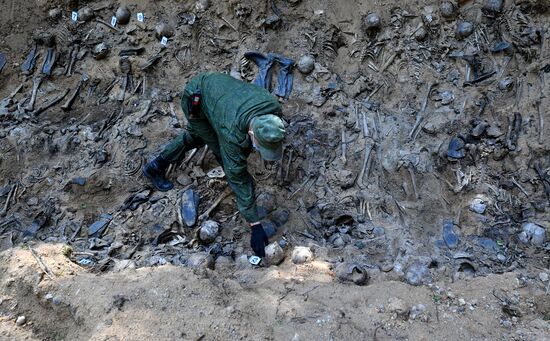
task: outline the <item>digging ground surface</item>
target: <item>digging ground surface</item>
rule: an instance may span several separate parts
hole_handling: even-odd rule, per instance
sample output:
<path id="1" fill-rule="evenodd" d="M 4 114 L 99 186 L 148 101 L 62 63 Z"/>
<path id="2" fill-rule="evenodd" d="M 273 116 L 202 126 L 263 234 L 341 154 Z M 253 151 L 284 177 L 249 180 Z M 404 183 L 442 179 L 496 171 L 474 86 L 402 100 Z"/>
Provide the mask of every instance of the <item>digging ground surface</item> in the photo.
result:
<path id="1" fill-rule="evenodd" d="M 167 339 L 416 340 L 494 339 L 545 340 L 550 334 L 549 269 L 550 187 L 549 42 L 550 4 L 547 0 L 435 1 L 210 1 L 30 1 L 0 0 L 0 293 L 0 339 L 65 340 Z M 139 170 L 187 125 L 179 102 L 179 92 L 190 78 L 204 71 L 224 72 L 251 83 L 259 69 L 243 55 L 248 51 L 281 54 L 296 61 L 291 97 L 281 100 L 287 133 L 283 161 L 265 164 L 255 153 L 249 159 L 249 171 L 256 181 L 257 200 L 268 221 L 289 213 L 287 222 L 277 228 L 262 267 L 250 266 L 249 232 L 232 195 L 225 197 L 226 181 L 214 169 L 219 165 L 206 149 L 191 151 L 182 165 L 174 165 L 168 176 L 177 186 L 166 194 L 153 190 Z M 109 25 L 121 4 L 130 10 L 129 24 Z M 189 204 L 204 216 L 188 224 L 181 209 Z M 190 189 L 201 198 L 197 204 L 185 200 Z M 279 69 L 274 67 L 273 89 L 277 86 Z"/>

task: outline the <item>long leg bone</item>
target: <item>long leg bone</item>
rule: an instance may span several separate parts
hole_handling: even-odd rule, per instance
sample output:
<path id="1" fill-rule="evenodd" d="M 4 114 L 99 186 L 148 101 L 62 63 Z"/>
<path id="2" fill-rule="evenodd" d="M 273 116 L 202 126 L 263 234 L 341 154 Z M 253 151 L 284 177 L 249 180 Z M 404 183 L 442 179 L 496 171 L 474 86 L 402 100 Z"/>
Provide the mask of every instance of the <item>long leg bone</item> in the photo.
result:
<path id="1" fill-rule="evenodd" d="M 78 46 L 74 46 L 70 53 L 70 61 L 67 67 L 66 73 L 64 73 L 68 76 L 71 76 L 72 74 L 74 65 L 77 59 L 78 54 L 79 52 L 79 48 Z"/>
<path id="2" fill-rule="evenodd" d="M 79 82 L 77 86 L 69 98 L 65 103 L 65 104 L 61 106 L 61 108 L 63 111 L 67 111 L 71 110 L 71 108 L 81 89 L 83 81 L 79 81 Z"/>
<path id="3" fill-rule="evenodd" d="M 293 149 L 290 149 L 288 162 L 287 164 L 287 168 L 285 172 L 284 179 L 285 183 L 286 182 L 288 181 L 288 177 L 290 172 L 291 164 L 292 166 Z"/>
<path id="4" fill-rule="evenodd" d="M 198 160 L 197 159 L 196 166 L 202 167 L 202 165 L 209 149 L 207 145 L 206 145 L 203 151 L 203 152 Z"/>
<path id="5" fill-rule="evenodd" d="M 343 163 L 345 164 L 347 160 L 346 157 L 346 148 L 347 144 L 345 131 L 344 127 L 342 127 L 341 132 L 341 139 L 342 139 L 341 143 L 342 149 L 342 153 L 341 158 Z"/>
<path id="6" fill-rule="evenodd" d="M 40 86 L 43 79 L 41 76 L 38 76 L 33 79 L 33 85 L 31 97 L 30 101 L 28 105 L 25 109 L 26 113 L 27 112 L 33 111 L 36 99 L 37 92 Z"/>
<path id="7" fill-rule="evenodd" d="M 204 213 L 199 216 L 198 221 L 202 221 L 208 218 L 213 210 L 228 196 L 232 193 L 230 188 L 226 188 L 214 202 Z"/>
<path id="8" fill-rule="evenodd" d="M 412 185 L 414 193 L 416 199 L 420 199 L 420 197 L 417 190 L 416 175 L 415 177 L 414 166 L 411 164 L 413 163 L 408 163 L 407 168 L 408 171 L 411 177 Z"/>
<path id="9" fill-rule="evenodd" d="M 55 105 L 59 102 L 67 95 L 70 90 L 68 89 L 66 89 L 62 94 L 55 98 L 50 101 L 34 111 L 33 114 L 35 116 L 39 115 L 41 113 L 46 110 Z"/>
<path id="10" fill-rule="evenodd" d="M 2 217 L 6 215 L 9 208 L 9 205 L 12 198 L 13 197 L 17 187 L 17 184 L 16 184 L 14 185 L 13 185 L 9 193 L 8 194 L 5 204 L 1 212 L 0 211 L 0 216 L 2 216 Z"/>
<path id="11" fill-rule="evenodd" d="M 365 147 L 365 155 L 363 165 L 360 173 L 357 179 L 356 180 L 359 186 L 362 187 L 364 186 L 363 180 L 364 176 L 370 172 L 371 156 L 373 150 L 375 146 L 374 142 L 373 144 L 369 143 L 366 140 Z"/>
<path id="12" fill-rule="evenodd" d="M 421 110 L 417 117 L 416 121 L 410 133 L 409 134 L 409 138 L 413 140 L 415 139 L 418 133 L 417 131 L 421 124 L 424 119 L 426 109 L 429 97 L 430 94 L 433 88 L 436 84 L 437 83 L 431 83 L 429 86 L 426 96 L 424 97 Z"/>

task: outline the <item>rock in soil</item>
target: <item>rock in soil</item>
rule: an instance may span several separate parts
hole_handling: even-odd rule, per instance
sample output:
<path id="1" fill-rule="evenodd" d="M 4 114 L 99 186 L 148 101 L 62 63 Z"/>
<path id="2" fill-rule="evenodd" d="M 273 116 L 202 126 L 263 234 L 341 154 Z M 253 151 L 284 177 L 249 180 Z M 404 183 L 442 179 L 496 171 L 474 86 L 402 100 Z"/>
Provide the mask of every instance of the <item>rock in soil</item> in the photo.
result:
<path id="1" fill-rule="evenodd" d="M 199 237 L 200 241 L 206 244 L 212 243 L 215 240 L 219 233 L 220 228 L 218 223 L 216 221 L 208 220 L 201 224 L 201 225 L 199 233 Z"/>
<path id="2" fill-rule="evenodd" d="M 16 324 L 17 326 L 21 326 L 25 324 L 26 322 L 26 317 L 24 316 L 18 316 L 16 320 Z"/>
<path id="3" fill-rule="evenodd" d="M 388 300 L 387 310 L 391 312 L 392 313 L 396 314 L 397 317 L 403 319 L 407 319 L 409 315 L 409 310 L 410 310 L 406 303 L 401 299 L 396 297 L 393 297 Z"/>
<path id="4" fill-rule="evenodd" d="M 196 269 L 214 269 L 214 260 L 212 256 L 208 254 L 199 252 L 200 253 L 195 253 L 190 256 L 187 261 L 186 265 L 191 268 Z"/>
<path id="5" fill-rule="evenodd" d="M 284 250 L 281 247 L 277 241 L 275 241 L 266 246 L 265 251 L 266 256 L 265 257 L 266 264 L 269 266 L 272 265 L 278 265 L 284 260 L 285 256 Z"/>
<path id="6" fill-rule="evenodd" d="M 307 74 L 311 73 L 314 69 L 315 64 L 315 60 L 313 56 L 309 55 L 303 55 L 299 60 L 297 65 L 297 69 L 303 74 Z"/>
<path id="7" fill-rule="evenodd" d="M 300 246 L 296 246 L 292 252 L 292 254 L 291 258 L 293 263 L 296 264 L 301 264 L 312 261 L 314 257 L 313 253 L 309 247 Z"/>
<path id="8" fill-rule="evenodd" d="M 365 269 L 358 265 L 353 263 L 344 262 L 337 265 L 334 271 L 335 271 L 336 276 L 340 281 L 345 282 L 351 282 L 357 285 L 366 285 L 369 279 L 369 277 Z"/>

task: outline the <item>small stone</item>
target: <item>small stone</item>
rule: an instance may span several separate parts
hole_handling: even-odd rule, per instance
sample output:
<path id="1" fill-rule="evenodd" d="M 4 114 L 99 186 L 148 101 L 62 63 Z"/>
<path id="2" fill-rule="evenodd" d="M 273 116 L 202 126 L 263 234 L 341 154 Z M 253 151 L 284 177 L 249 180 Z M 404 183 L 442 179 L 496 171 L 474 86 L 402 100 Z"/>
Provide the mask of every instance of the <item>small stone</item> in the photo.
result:
<path id="1" fill-rule="evenodd" d="M 192 183 L 192 179 L 186 174 L 181 174 L 183 175 L 178 176 L 176 180 L 178 184 L 179 184 L 182 186 L 186 186 L 191 184 Z"/>
<path id="2" fill-rule="evenodd" d="M 479 198 L 475 198 L 471 203 L 470 206 L 470 210 L 474 212 L 479 214 L 483 214 L 485 211 L 487 206 L 483 200 Z"/>
<path id="3" fill-rule="evenodd" d="M 16 320 L 16 324 L 17 326 L 21 326 L 25 324 L 26 322 L 26 317 L 24 316 L 18 316 Z"/>
<path id="4" fill-rule="evenodd" d="M 297 65 L 297 69 L 303 74 L 307 74 L 311 73 L 314 69 L 315 64 L 315 60 L 313 56 L 309 55 L 303 55 L 299 60 Z"/>
<path id="5" fill-rule="evenodd" d="M 59 296 L 54 296 L 52 299 L 52 303 L 57 306 L 61 305 L 63 302 L 62 298 Z"/>
<path id="6" fill-rule="evenodd" d="M 508 320 L 501 320 L 500 322 L 502 326 L 502 327 L 507 328 L 511 328 L 512 326 L 512 322 Z"/>
<path id="7" fill-rule="evenodd" d="M 503 91 L 507 91 L 512 89 L 514 84 L 514 80 L 510 77 L 506 77 L 502 79 L 501 79 L 498 84 L 498 88 Z"/>
<path id="8" fill-rule="evenodd" d="M 276 28 L 281 22 L 281 20 L 279 16 L 273 13 L 269 14 L 271 15 L 268 15 L 264 22 L 265 26 L 269 28 Z"/>
<path id="9" fill-rule="evenodd" d="M 109 46 L 105 43 L 102 43 L 95 45 L 92 52 L 94 59 L 99 60 L 104 59 L 108 55 L 110 50 Z"/>
<path id="10" fill-rule="evenodd" d="M 395 297 L 391 297 L 388 301 L 387 309 L 388 311 L 397 315 L 397 317 L 404 319 L 407 319 L 409 315 L 409 308 L 403 300 L 399 298 Z"/>
<path id="11" fill-rule="evenodd" d="M 357 264 L 344 262 L 337 265 L 334 271 L 338 279 L 343 282 L 352 282 L 358 285 L 363 285 L 367 284 L 369 277 L 366 271 L 362 267 Z"/>
<path id="12" fill-rule="evenodd" d="M 491 126 L 487 128 L 486 132 L 487 136 L 495 138 L 503 135 L 502 131 L 497 127 L 495 126 Z"/>
<path id="13" fill-rule="evenodd" d="M 159 39 L 163 37 L 170 38 L 174 35 L 174 29 L 170 24 L 163 22 L 156 24 L 155 30 L 156 34 L 156 35 Z"/>
<path id="14" fill-rule="evenodd" d="M 256 205 L 263 208 L 264 209 L 266 214 L 268 214 L 275 210 L 276 205 L 277 205 L 275 196 L 272 194 L 267 192 L 263 192 L 258 195 L 258 196 L 256 200 Z"/>
<path id="15" fill-rule="evenodd" d="M 428 31 L 422 26 L 414 33 L 414 38 L 418 41 L 423 41 L 426 39 Z"/>
<path id="16" fill-rule="evenodd" d="M 460 306 L 462 306 L 466 305 L 466 303 L 465 299 L 461 298 L 460 297 L 458 301 Z"/>
<path id="17" fill-rule="evenodd" d="M 134 260 L 126 259 L 125 260 L 115 261 L 115 264 L 113 268 L 113 272 L 119 272 L 123 270 L 130 269 L 135 269 L 137 266 Z"/>
<path id="18" fill-rule="evenodd" d="M 208 10 L 209 4 L 210 6 L 210 1 L 208 0 L 198 0 L 195 4 L 195 10 L 198 12 L 204 12 L 207 8 Z"/>
<path id="19" fill-rule="evenodd" d="M 472 129 L 471 134 L 472 136 L 477 138 L 481 136 L 485 131 L 489 125 L 487 122 L 483 121 L 478 124 Z"/>
<path id="20" fill-rule="evenodd" d="M 265 257 L 266 265 L 270 266 L 271 265 L 277 265 L 281 263 L 284 259 L 285 257 L 284 251 L 281 247 L 277 241 L 271 243 L 266 247 L 265 248 Z"/>
<path id="21" fill-rule="evenodd" d="M 482 10 L 485 14 L 493 15 L 501 13 L 503 8 L 504 3 L 503 0 L 485 0 Z"/>
<path id="22" fill-rule="evenodd" d="M 544 228 L 540 226 L 530 222 L 522 225 L 522 231 L 519 236 L 520 240 L 526 244 L 530 243 L 536 246 L 541 246 L 544 244 L 546 237 L 546 232 Z"/>
<path id="23" fill-rule="evenodd" d="M 27 204 L 27 205 L 31 206 L 35 206 L 37 205 L 39 201 L 37 197 L 32 197 L 28 198 L 26 202 Z"/>
<path id="24" fill-rule="evenodd" d="M 452 2 L 448 1 L 443 1 L 440 5 L 440 14 L 445 18 L 453 18 L 456 14 L 456 8 L 454 4 Z"/>
<path id="25" fill-rule="evenodd" d="M 414 306 L 410 309 L 409 318 L 412 320 L 420 320 L 424 322 L 428 322 L 428 317 L 426 314 L 427 307 L 423 304 L 419 304 Z"/>
<path id="26" fill-rule="evenodd" d="M 456 27 L 456 31 L 455 31 L 457 39 L 462 39 L 466 38 L 472 34 L 474 30 L 474 27 L 472 23 L 465 21 L 461 21 L 459 22 L 458 22 Z"/>
<path id="27" fill-rule="evenodd" d="M 419 263 L 415 263 L 409 266 L 405 275 L 406 280 L 409 284 L 414 285 L 428 284 L 432 282 L 432 277 L 430 271 L 427 266 L 427 265 Z"/>
<path id="28" fill-rule="evenodd" d="M 207 244 L 211 243 L 215 240 L 219 233 L 219 224 L 216 222 L 212 220 L 208 220 L 203 223 L 202 224 L 199 231 L 199 237 L 200 241 Z"/>
<path id="29" fill-rule="evenodd" d="M 340 186 L 342 189 L 346 189 L 350 188 L 354 185 L 357 175 L 357 174 L 353 172 L 346 169 L 339 169 L 335 175 L 337 182 Z"/>
<path id="30" fill-rule="evenodd" d="M 364 21 L 365 27 L 367 31 L 376 31 L 380 29 L 381 27 L 381 20 L 380 16 L 376 13 L 372 13 L 367 15 Z"/>
<path id="31" fill-rule="evenodd" d="M 74 184 L 80 186 L 84 186 L 86 183 L 86 178 L 82 177 L 76 177 L 71 180 L 71 184 Z"/>
<path id="32" fill-rule="evenodd" d="M 235 264 L 238 269 L 246 269 L 251 267 L 252 266 L 250 263 L 246 254 L 243 254 L 236 258 Z"/>
<path id="33" fill-rule="evenodd" d="M 385 235 L 385 229 L 383 227 L 377 226 L 373 228 L 372 232 L 375 237 L 380 237 L 384 235 Z"/>
<path id="34" fill-rule="evenodd" d="M 548 282 L 549 280 L 549 274 L 545 272 L 540 272 L 538 276 L 541 281 L 544 282 Z"/>
<path id="35" fill-rule="evenodd" d="M 118 8 L 115 14 L 116 19 L 118 24 L 125 25 L 129 23 L 131 15 L 130 11 L 126 6 L 122 6 Z"/>
<path id="36" fill-rule="evenodd" d="M 55 9 L 51 9 L 48 13 L 48 16 L 52 19 L 59 19 L 61 17 L 62 13 L 61 9 L 57 8 L 53 8 Z"/>
<path id="37" fill-rule="evenodd" d="M 201 252 L 197 253 L 195 253 L 191 255 L 187 261 L 186 265 L 191 268 L 196 269 L 214 269 L 214 260 L 211 255 Z"/>
<path id="38" fill-rule="evenodd" d="M 302 264 L 308 262 L 310 262 L 314 257 L 310 247 L 298 246 L 293 249 L 291 260 L 292 259 L 293 264 Z"/>
<path id="39" fill-rule="evenodd" d="M 230 257 L 221 256 L 217 258 L 215 262 L 215 270 L 223 272 L 224 270 L 228 270 L 231 269 L 234 263 Z"/>
<path id="40" fill-rule="evenodd" d="M 393 262 L 389 261 L 386 261 L 380 265 L 380 270 L 383 272 L 391 272 L 389 271 L 393 270 L 394 266 Z"/>
<path id="41" fill-rule="evenodd" d="M 450 104 L 454 101 L 455 97 L 453 92 L 449 90 L 445 90 L 447 91 L 443 91 L 440 95 L 441 99 L 441 103 L 442 105 L 446 105 Z"/>
<path id="42" fill-rule="evenodd" d="M 93 9 L 87 6 L 85 6 L 78 11 L 78 20 L 84 22 L 88 21 L 94 17 L 95 15 Z"/>

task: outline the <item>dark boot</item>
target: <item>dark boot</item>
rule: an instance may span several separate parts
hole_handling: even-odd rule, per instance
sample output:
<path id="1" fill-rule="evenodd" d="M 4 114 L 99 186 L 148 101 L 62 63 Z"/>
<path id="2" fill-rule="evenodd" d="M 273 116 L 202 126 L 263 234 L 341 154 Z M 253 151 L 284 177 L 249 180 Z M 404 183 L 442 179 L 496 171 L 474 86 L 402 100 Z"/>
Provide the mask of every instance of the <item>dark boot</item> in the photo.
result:
<path id="1" fill-rule="evenodd" d="M 159 156 L 144 166 L 142 171 L 143 175 L 150 179 L 157 190 L 162 191 L 168 191 L 174 187 L 173 183 L 166 179 L 165 173 L 170 163 L 161 156 Z"/>

